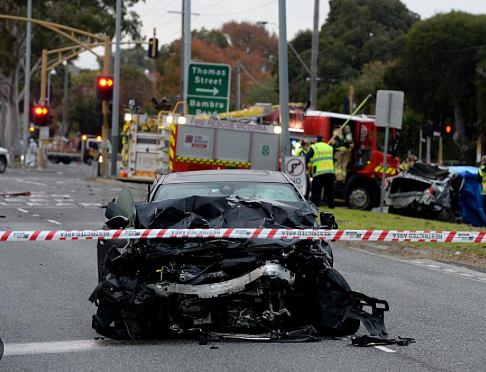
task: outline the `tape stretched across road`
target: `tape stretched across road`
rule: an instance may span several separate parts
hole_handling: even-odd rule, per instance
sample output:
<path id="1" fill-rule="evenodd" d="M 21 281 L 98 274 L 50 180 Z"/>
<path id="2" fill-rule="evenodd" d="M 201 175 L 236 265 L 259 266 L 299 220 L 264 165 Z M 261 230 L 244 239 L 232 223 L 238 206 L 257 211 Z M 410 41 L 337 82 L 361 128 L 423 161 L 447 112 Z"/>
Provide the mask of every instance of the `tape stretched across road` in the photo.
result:
<path id="1" fill-rule="evenodd" d="M 183 238 L 220 238 L 269 239 L 322 240 L 356 241 L 415 242 L 433 242 L 486 243 L 486 232 L 448 231 L 411 231 L 389 230 L 335 230 L 313 229 L 261 229 L 227 228 L 216 229 L 206 228 L 204 229 L 137 229 L 115 230 L 68 230 L 46 231 L 0 231 L 0 242 L 23 241 L 85 240 L 94 239 L 138 239 L 153 238 L 160 239 Z"/>

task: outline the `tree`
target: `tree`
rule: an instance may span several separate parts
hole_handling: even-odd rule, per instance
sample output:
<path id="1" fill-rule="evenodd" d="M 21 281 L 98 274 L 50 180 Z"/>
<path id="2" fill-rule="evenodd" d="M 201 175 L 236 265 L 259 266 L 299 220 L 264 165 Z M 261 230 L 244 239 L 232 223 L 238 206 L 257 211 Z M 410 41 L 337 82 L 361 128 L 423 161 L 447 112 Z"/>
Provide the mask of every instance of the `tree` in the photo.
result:
<path id="1" fill-rule="evenodd" d="M 484 47 L 484 36 L 486 32 L 486 16 L 473 15 L 460 12 L 452 12 L 447 14 L 441 14 L 416 24 L 412 27 L 407 35 L 405 49 L 400 62 L 394 70 L 395 78 L 406 91 L 406 95 L 415 110 L 437 125 L 441 122 L 454 122 L 454 140 L 458 147 L 461 162 L 465 163 L 473 161 L 474 148 L 472 139 L 477 135 L 477 95 L 479 50 Z"/>
<path id="2" fill-rule="evenodd" d="M 26 23 L 18 21 L 0 20 L 0 57 L 2 61 L 0 69 L 0 84 L 7 86 L 6 93 L 0 92 L 7 102 L 7 116 L 5 132 L 0 134 L 6 137 L 6 146 L 15 155 L 20 154 L 20 133 L 19 106 L 24 94 L 19 88 L 24 81 L 26 37 Z M 35 2 L 33 10 L 33 18 L 67 25 L 97 34 L 103 34 L 113 35 L 115 23 L 114 11 L 115 1 L 81 0 L 71 0 L 67 2 L 55 2 L 47 0 L 40 0 Z M 70 42 L 49 30 L 37 25 L 32 25 L 32 57 L 33 65 L 32 74 L 39 65 L 42 48 L 51 49 Z M 122 26 L 124 32 L 138 38 L 141 24 L 136 13 L 127 13 L 127 9 L 139 0 L 129 0 L 124 2 L 124 19 Z M 27 13 L 25 0 L 1 0 L 0 5 L 0 13 L 25 17 Z"/>

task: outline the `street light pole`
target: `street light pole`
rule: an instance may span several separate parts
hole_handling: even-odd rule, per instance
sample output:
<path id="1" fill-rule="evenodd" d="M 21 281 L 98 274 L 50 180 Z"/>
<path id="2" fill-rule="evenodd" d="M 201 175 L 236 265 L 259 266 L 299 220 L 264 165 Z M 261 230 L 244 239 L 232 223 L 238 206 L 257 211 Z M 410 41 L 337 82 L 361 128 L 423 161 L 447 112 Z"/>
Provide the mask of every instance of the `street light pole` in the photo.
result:
<path id="1" fill-rule="evenodd" d="M 314 13 L 314 26 L 312 38 L 311 66 L 311 74 L 310 95 L 311 109 L 315 109 L 317 101 L 317 80 L 318 58 L 319 34 L 318 25 L 319 27 L 319 4 L 320 0 L 315 0 Z"/>
<path id="2" fill-rule="evenodd" d="M 290 155 L 289 123 L 289 102 L 288 79 L 288 58 L 286 24 L 286 0 L 279 0 L 278 8 L 279 10 L 279 85 L 280 120 L 282 129 L 282 165 L 284 160 L 284 156 Z"/>
<path id="3" fill-rule="evenodd" d="M 31 57 L 31 22 L 27 23 L 26 47 L 25 70 L 24 102 L 23 132 L 23 149 L 24 159 L 27 152 L 28 146 L 28 142 L 29 130 L 30 102 L 30 79 Z M 32 18 L 32 0 L 28 0 L 27 13 L 27 18 L 30 19 Z"/>
<path id="4" fill-rule="evenodd" d="M 68 100 L 69 78 L 69 73 L 68 62 L 66 61 L 63 63 L 64 67 L 64 72 L 63 93 L 63 100 L 62 117 L 62 121 L 61 136 L 64 136 L 67 130 L 67 126 L 68 106 Z"/>
<path id="5" fill-rule="evenodd" d="M 111 175 L 116 177 L 117 171 L 118 149 L 118 139 L 119 117 L 119 102 L 120 80 L 120 59 L 121 25 L 122 4 L 122 0 L 117 0 L 116 5 L 116 23 L 115 27 L 116 37 L 116 46 L 114 68 L 114 86 L 112 106 L 112 130 L 111 135 L 112 143 L 111 166 Z M 103 161 L 107 161 L 106 157 Z"/>

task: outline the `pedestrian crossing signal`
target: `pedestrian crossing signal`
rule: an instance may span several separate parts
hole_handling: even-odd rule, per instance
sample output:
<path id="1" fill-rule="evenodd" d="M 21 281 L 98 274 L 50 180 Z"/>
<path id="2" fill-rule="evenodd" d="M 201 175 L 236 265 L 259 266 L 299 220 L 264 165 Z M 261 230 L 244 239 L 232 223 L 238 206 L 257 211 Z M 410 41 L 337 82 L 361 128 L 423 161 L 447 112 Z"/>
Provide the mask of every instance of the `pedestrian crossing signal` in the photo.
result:
<path id="1" fill-rule="evenodd" d="M 447 125 L 445 128 L 446 133 L 449 134 L 451 133 L 452 129 L 451 125 Z"/>

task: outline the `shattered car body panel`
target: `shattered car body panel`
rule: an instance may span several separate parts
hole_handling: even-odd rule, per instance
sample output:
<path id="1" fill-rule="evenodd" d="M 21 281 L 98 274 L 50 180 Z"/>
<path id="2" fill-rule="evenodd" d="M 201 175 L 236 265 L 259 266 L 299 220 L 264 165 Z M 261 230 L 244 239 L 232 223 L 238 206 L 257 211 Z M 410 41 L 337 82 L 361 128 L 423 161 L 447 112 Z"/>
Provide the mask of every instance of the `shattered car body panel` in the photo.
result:
<path id="1" fill-rule="evenodd" d="M 460 213 L 458 203 L 458 198 L 462 185 L 462 178 L 454 171 L 444 167 L 433 166 L 421 163 L 417 163 L 410 169 L 388 180 L 387 195 L 386 203 L 390 206 L 389 212 L 393 213 L 439 220 L 450 222 L 460 222 Z"/>
<path id="2" fill-rule="evenodd" d="M 197 334 L 208 336 L 241 333 L 274 341 L 316 341 L 320 335 L 349 335 L 357 332 L 361 321 L 372 336 L 387 337 L 384 321 L 384 312 L 388 310 L 388 303 L 351 290 L 347 282 L 333 267 L 332 248 L 323 240 L 222 239 L 173 238 L 132 240 L 117 244 L 113 241 L 100 242 L 106 254 L 101 263 L 100 282 L 89 299 L 99 307 L 93 318 L 93 327 L 99 334 L 116 339 L 127 339 Z M 321 215 L 321 221 L 326 220 L 325 224 L 319 226 L 316 219 L 319 211 L 313 204 L 305 200 L 295 201 L 261 200 L 234 195 L 224 196 L 196 196 L 156 201 L 153 193 L 148 202 L 136 205 L 133 227 L 138 228 L 310 228 L 338 228 L 330 214 Z"/>

